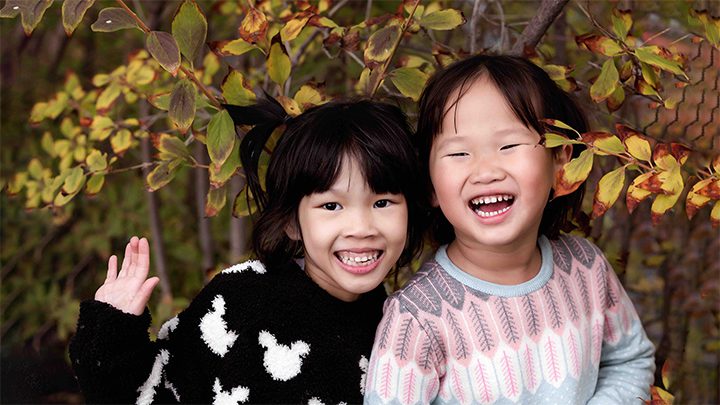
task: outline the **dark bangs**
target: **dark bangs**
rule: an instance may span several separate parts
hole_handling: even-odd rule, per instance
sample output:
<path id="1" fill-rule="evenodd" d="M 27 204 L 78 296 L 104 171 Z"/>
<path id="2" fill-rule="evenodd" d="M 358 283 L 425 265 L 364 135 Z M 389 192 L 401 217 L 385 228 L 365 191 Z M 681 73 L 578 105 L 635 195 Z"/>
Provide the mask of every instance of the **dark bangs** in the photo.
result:
<path id="1" fill-rule="evenodd" d="M 419 103 L 419 117 L 416 141 L 423 171 L 427 180 L 428 193 L 433 191 L 429 176 L 429 156 L 433 141 L 442 130 L 443 119 L 453 105 L 460 100 L 470 85 L 482 78 L 486 78 L 495 84 L 504 97 L 514 114 L 527 128 L 532 129 L 542 136 L 548 130 L 540 120 L 544 118 L 559 119 L 582 133 L 587 131 L 587 122 L 585 116 L 571 97 L 556 85 L 543 69 L 526 59 L 513 56 L 477 55 L 454 63 L 444 70 L 438 71 L 429 81 L 421 96 Z M 551 198 L 544 211 L 539 232 L 552 239 L 557 238 L 561 230 L 569 230 L 571 226 L 571 219 L 579 213 L 585 186 L 584 182 L 579 189 L 568 195 L 557 198 Z M 433 211 L 432 225 L 433 239 L 440 244 L 450 243 L 455 237 L 452 227 L 438 208 Z M 573 145 L 572 157 L 577 157 L 584 148 L 584 145 Z"/>
<path id="2" fill-rule="evenodd" d="M 287 225 L 297 225 L 297 209 L 302 198 L 311 194 L 329 190 L 339 175 L 344 159 L 354 158 L 359 165 L 365 181 L 375 193 L 403 194 L 408 204 L 408 238 L 406 248 L 399 260 L 400 265 L 408 263 L 420 248 L 421 227 L 418 214 L 423 211 L 419 168 L 410 138 L 412 132 L 403 113 L 396 106 L 363 100 L 352 102 L 331 102 L 309 110 L 289 122 L 271 157 L 266 178 L 267 205 L 255 224 L 253 232 L 253 247 L 259 258 L 268 264 L 288 261 L 302 254 L 302 243 L 289 239 L 285 233 Z"/>

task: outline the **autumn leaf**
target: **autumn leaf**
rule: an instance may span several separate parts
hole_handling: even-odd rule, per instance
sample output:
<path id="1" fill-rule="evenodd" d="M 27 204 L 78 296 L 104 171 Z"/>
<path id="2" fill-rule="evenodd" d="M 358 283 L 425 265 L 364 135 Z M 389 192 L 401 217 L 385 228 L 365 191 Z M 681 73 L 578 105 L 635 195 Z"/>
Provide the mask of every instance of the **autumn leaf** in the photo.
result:
<path id="1" fill-rule="evenodd" d="M 172 35 L 166 32 L 158 31 L 153 31 L 148 34 L 146 42 L 146 47 L 155 60 L 167 71 L 171 73 L 174 77 L 176 75 L 181 63 L 180 55 L 180 51 L 176 42 Z"/>
<path id="2" fill-rule="evenodd" d="M 461 11 L 453 9 L 447 9 L 429 13 L 419 18 L 419 24 L 425 28 L 435 30 L 451 30 L 465 23 L 466 19 Z"/>
<path id="3" fill-rule="evenodd" d="M 715 180 L 711 178 L 704 179 L 696 183 L 688 194 L 686 200 L 686 212 L 688 219 L 692 219 L 700 209 L 709 203 L 712 199 L 705 195 L 701 194 L 701 190 L 708 188 Z"/>
<path id="4" fill-rule="evenodd" d="M 208 152 L 212 162 L 216 167 L 221 167 L 227 159 L 234 147 L 235 141 L 235 129 L 232 119 L 226 110 L 221 110 L 212 117 L 208 125 L 208 140 L 207 142 Z"/>
<path id="5" fill-rule="evenodd" d="M 625 148 L 621 140 L 616 136 L 610 133 L 602 131 L 590 131 L 582 134 L 581 140 L 595 148 L 594 153 L 598 155 L 619 154 L 625 152 Z"/>
<path id="6" fill-rule="evenodd" d="M 227 188 L 225 186 L 217 188 L 210 188 L 206 197 L 205 212 L 205 217 L 212 217 L 218 214 L 226 204 L 227 192 Z"/>
<path id="7" fill-rule="evenodd" d="M 594 34 L 587 34 L 576 37 L 576 43 L 594 53 L 612 57 L 616 56 L 623 52 L 622 47 L 612 39 L 605 36 Z"/>
<path id="8" fill-rule="evenodd" d="M 207 36 L 207 21 L 204 15 L 194 0 L 186 0 L 181 5 L 173 19 L 172 26 L 172 35 L 175 39 L 181 53 L 190 63 L 192 67 L 196 59 L 201 52 Z"/>
<path id="9" fill-rule="evenodd" d="M 297 37 L 313 15 L 312 13 L 304 12 L 300 13 L 293 18 L 286 22 L 280 32 L 281 37 L 283 41 L 291 41 Z"/>
<path id="10" fill-rule="evenodd" d="M 227 75 L 223 80 L 221 86 L 222 94 L 226 102 L 233 105 L 246 106 L 255 102 L 256 97 L 249 83 L 245 79 L 241 73 L 233 69 L 230 69 Z"/>
<path id="11" fill-rule="evenodd" d="M 282 86 L 290 75 L 291 69 L 291 62 L 283 45 L 279 41 L 272 44 L 267 61 L 267 67 L 268 73 L 272 81 Z"/>
<path id="12" fill-rule="evenodd" d="M 264 39 L 268 29 L 268 22 L 267 18 L 263 13 L 263 12 L 253 7 L 251 7 L 241 23 L 239 30 L 239 36 L 248 43 L 254 44 L 263 40 Z"/>
<path id="13" fill-rule="evenodd" d="M 386 61 L 392 54 L 393 48 L 395 44 L 399 39 L 401 34 L 401 27 L 395 25 L 385 27 L 372 34 L 368 40 L 366 49 L 364 53 L 365 65 L 371 68 Z"/>
<path id="14" fill-rule="evenodd" d="M 592 85 L 590 89 L 590 95 L 594 102 L 598 103 L 603 101 L 611 95 L 619 85 L 619 75 L 613 59 L 611 58 L 604 62 L 600 74 L 596 80 Z"/>
<path id="15" fill-rule="evenodd" d="M 25 34 L 29 36 L 37 26 L 41 20 L 46 10 L 52 5 L 53 1 L 51 0 L 6 0 L 4 7 L 0 11 L 0 17 L 7 18 L 13 18 L 20 14 L 21 16 L 21 24 L 24 30 Z"/>
<path id="16" fill-rule="evenodd" d="M 633 22 L 630 10 L 622 10 L 615 8 L 611 17 L 612 21 L 613 31 L 621 40 L 625 40 Z"/>
<path id="17" fill-rule="evenodd" d="M 604 175 L 599 182 L 595 192 L 593 206 L 592 217 L 595 218 L 602 216 L 617 200 L 624 186 L 625 178 L 625 166 L 622 166 Z"/>
<path id="18" fill-rule="evenodd" d="M 403 95 L 410 98 L 414 101 L 418 101 L 421 93 L 429 77 L 427 74 L 416 68 L 409 68 L 406 67 L 393 70 L 389 75 L 392 82 Z"/>
<path id="19" fill-rule="evenodd" d="M 589 148 L 580 153 L 578 157 L 565 164 L 557 173 L 554 190 L 554 196 L 557 197 L 569 194 L 575 191 L 587 178 L 592 168 L 593 160 L 593 152 Z"/>
<path id="20" fill-rule="evenodd" d="M 681 64 L 675 61 L 667 59 L 663 55 L 669 51 L 655 45 L 637 48 L 634 51 L 635 56 L 641 61 L 661 69 L 686 78 L 687 80 L 687 76 L 683 70 Z"/>
<path id="21" fill-rule="evenodd" d="M 631 214 L 638 204 L 648 197 L 654 193 L 639 186 L 647 181 L 655 174 L 651 172 L 647 172 L 642 174 L 635 178 L 628 188 L 626 195 L 626 206 Z"/>
<path id="22" fill-rule="evenodd" d="M 136 21 L 125 9 L 117 7 L 110 7 L 102 10 L 99 12 L 97 19 L 91 26 L 91 30 L 97 32 L 112 32 L 125 29 L 135 28 L 140 29 Z"/>
<path id="23" fill-rule="evenodd" d="M 87 10 L 94 4 L 95 0 L 64 0 L 62 7 L 62 19 L 64 28 L 67 35 L 70 36 L 82 20 Z"/>
<path id="24" fill-rule="evenodd" d="M 186 133 L 195 118 L 196 106 L 196 93 L 194 85 L 187 79 L 183 79 L 176 83 L 171 94 L 169 104 L 168 115 L 172 122 L 177 126 L 181 133 Z"/>

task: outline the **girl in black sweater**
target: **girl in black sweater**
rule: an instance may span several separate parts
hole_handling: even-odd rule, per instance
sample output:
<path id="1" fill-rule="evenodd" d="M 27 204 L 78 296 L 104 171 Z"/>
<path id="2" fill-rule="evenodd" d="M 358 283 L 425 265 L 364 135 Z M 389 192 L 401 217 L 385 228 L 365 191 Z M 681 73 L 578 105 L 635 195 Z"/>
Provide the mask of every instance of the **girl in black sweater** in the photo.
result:
<path id="1" fill-rule="evenodd" d="M 416 158 L 411 147 L 409 127 L 402 112 L 394 106 L 368 101 L 332 102 L 309 110 L 295 118 L 289 118 L 278 103 L 270 98 L 250 107 L 225 106 L 237 124 L 254 125 L 241 142 L 241 158 L 248 185 L 261 212 L 253 228 L 253 248 L 258 260 L 237 264 L 218 274 L 180 314 L 163 325 L 155 342 L 149 339 L 150 314 L 145 307 L 158 278 L 148 278 L 149 254 L 147 239 L 131 238 L 120 271 L 115 256 L 110 257 L 106 282 L 96 292 L 95 299 L 82 303 L 77 332 L 70 346 L 70 358 L 88 402 L 138 403 L 294 403 L 329 404 L 362 402 L 364 380 L 374 335 L 386 295 L 381 283 L 393 266 L 407 264 L 420 248 L 418 220 L 423 204 Z M 265 189 L 260 185 L 257 163 L 269 137 L 280 124 L 286 128 L 270 158 Z"/>

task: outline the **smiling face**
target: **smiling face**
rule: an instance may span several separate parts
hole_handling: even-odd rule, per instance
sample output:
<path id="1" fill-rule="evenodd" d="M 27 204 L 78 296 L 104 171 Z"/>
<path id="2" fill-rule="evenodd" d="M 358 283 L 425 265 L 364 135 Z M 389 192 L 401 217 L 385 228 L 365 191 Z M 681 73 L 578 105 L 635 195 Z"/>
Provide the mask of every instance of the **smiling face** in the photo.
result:
<path id="1" fill-rule="evenodd" d="M 352 301 L 379 285 L 402 253 L 406 241 L 408 222 L 407 204 L 403 195 L 387 193 L 377 194 L 370 189 L 355 159 L 345 157 L 338 176 L 328 191 L 311 194 L 302 198 L 298 210 L 299 234 L 296 229 L 288 228 L 288 236 L 293 239 L 301 239 L 304 247 L 305 271 L 319 286 L 335 297 L 345 301 Z"/>
<path id="2" fill-rule="evenodd" d="M 566 152 L 554 158 L 552 152 L 539 144 L 540 135 L 528 128 L 514 115 L 503 96 L 491 81 L 481 77 L 470 86 L 454 107 L 447 104 L 441 132 L 433 141 L 429 159 L 429 170 L 435 194 L 435 201 L 454 229 L 457 243 L 486 250 L 511 252 L 518 247 L 530 243 L 534 246 L 542 216 L 553 182 L 555 173 L 565 161 Z M 458 97 L 454 96 L 448 99 L 453 101 Z"/>

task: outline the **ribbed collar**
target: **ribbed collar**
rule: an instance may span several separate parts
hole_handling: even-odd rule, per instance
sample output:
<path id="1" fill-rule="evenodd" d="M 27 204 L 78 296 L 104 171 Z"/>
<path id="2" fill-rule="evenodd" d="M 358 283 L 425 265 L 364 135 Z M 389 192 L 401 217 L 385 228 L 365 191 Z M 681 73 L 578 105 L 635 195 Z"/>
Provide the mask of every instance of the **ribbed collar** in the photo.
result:
<path id="1" fill-rule="evenodd" d="M 525 282 L 515 285 L 504 285 L 488 282 L 473 276 L 463 271 L 454 264 L 449 258 L 447 254 L 447 245 L 440 246 L 435 255 L 435 259 L 449 275 L 468 287 L 486 294 L 506 297 L 510 297 L 526 295 L 535 291 L 543 287 L 551 277 L 553 273 L 553 257 L 551 245 L 549 241 L 543 234 L 538 239 L 538 243 L 541 253 L 541 268 L 537 275 Z"/>

